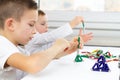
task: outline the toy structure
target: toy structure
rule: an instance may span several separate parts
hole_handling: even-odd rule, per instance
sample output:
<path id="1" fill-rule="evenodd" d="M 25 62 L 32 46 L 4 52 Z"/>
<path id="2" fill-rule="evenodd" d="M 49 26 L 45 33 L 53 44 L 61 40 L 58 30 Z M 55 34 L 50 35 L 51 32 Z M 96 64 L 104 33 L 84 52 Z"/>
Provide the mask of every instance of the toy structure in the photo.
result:
<path id="1" fill-rule="evenodd" d="M 78 42 L 79 44 L 78 45 L 77 54 L 74 61 L 77 62 L 82 62 L 84 60 L 80 57 L 82 56 L 79 54 L 80 42 L 80 37 L 78 35 Z"/>
<path id="2" fill-rule="evenodd" d="M 93 71 L 99 71 L 106 72 L 110 71 L 110 70 L 107 64 L 104 56 L 100 56 L 97 61 L 92 68 Z"/>
<path id="3" fill-rule="evenodd" d="M 75 62 L 82 62 L 83 60 L 81 56 L 82 55 L 77 55 L 75 58 Z"/>

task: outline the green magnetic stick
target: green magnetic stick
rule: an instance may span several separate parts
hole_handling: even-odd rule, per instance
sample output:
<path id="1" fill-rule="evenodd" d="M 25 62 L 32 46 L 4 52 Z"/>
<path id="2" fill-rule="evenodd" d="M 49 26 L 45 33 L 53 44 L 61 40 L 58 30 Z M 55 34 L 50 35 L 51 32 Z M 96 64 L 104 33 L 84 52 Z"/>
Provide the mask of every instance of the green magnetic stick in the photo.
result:
<path id="1" fill-rule="evenodd" d="M 85 33 L 85 26 L 84 21 L 82 21 L 83 33 Z"/>
<path id="2" fill-rule="evenodd" d="M 80 36 L 78 36 L 78 48 L 80 48 Z"/>

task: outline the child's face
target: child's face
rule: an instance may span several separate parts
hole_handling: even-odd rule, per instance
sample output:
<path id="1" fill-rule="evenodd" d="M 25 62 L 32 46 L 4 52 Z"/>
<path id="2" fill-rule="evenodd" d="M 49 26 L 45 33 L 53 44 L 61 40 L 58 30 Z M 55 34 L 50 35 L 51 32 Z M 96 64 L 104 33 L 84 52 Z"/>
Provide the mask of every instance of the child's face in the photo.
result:
<path id="1" fill-rule="evenodd" d="M 44 15 L 40 15 L 39 14 L 38 19 L 35 26 L 37 31 L 40 33 L 44 33 L 48 31 L 48 30 L 47 17 L 45 15 L 43 16 Z"/>
<path id="2" fill-rule="evenodd" d="M 14 44 L 23 44 L 24 45 L 25 44 L 33 38 L 33 36 L 36 32 L 35 25 L 34 27 L 36 20 L 37 22 L 37 16 L 38 18 L 37 14 L 38 16 L 37 11 L 38 10 L 27 10 L 27 12 L 26 10 L 21 18 L 21 21 L 16 21 L 14 25 L 15 27 L 14 34 L 15 38 L 13 39 L 16 39 L 16 43 Z"/>

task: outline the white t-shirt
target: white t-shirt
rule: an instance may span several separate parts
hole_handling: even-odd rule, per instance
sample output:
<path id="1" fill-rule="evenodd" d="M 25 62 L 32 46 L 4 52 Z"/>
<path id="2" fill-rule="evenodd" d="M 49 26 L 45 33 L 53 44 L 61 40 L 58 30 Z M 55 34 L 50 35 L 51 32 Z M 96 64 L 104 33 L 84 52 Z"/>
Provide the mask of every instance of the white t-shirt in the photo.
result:
<path id="1" fill-rule="evenodd" d="M 5 38 L 6 37 L 0 36 L 0 80 L 18 80 L 17 76 L 18 76 L 16 73 L 16 69 L 10 66 L 11 67 L 4 68 L 4 66 L 8 58 L 13 54 L 17 52 L 19 52 L 20 54 L 20 52 L 16 46 L 7 39 Z"/>
<path id="2" fill-rule="evenodd" d="M 69 35 L 73 33 L 73 31 L 69 24 L 70 23 L 66 23 L 66 24 L 56 29 L 51 31 L 52 32 L 41 33 L 43 34 L 37 33 L 35 34 L 33 39 L 30 41 L 29 42 L 26 46 L 25 44 L 25 49 L 31 53 L 32 53 L 44 50 L 48 49 L 53 43 L 56 39 L 61 38 L 67 37 Z"/>

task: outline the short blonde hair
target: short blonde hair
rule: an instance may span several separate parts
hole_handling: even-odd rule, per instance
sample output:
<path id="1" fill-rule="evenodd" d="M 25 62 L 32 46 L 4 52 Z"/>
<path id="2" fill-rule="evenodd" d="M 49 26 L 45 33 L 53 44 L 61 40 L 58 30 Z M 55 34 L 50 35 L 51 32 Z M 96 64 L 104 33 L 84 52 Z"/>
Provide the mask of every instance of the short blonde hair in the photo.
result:
<path id="1" fill-rule="evenodd" d="M 10 17 L 17 19 L 15 20 L 19 20 L 20 22 L 21 17 L 23 14 L 25 10 L 34 9 L 38 10 L 37 9 L 37 3 L 33 0 L 0 0 L 0 29 L 4 29 L 4 23 L 7 18 L 12 18 Z"/>

